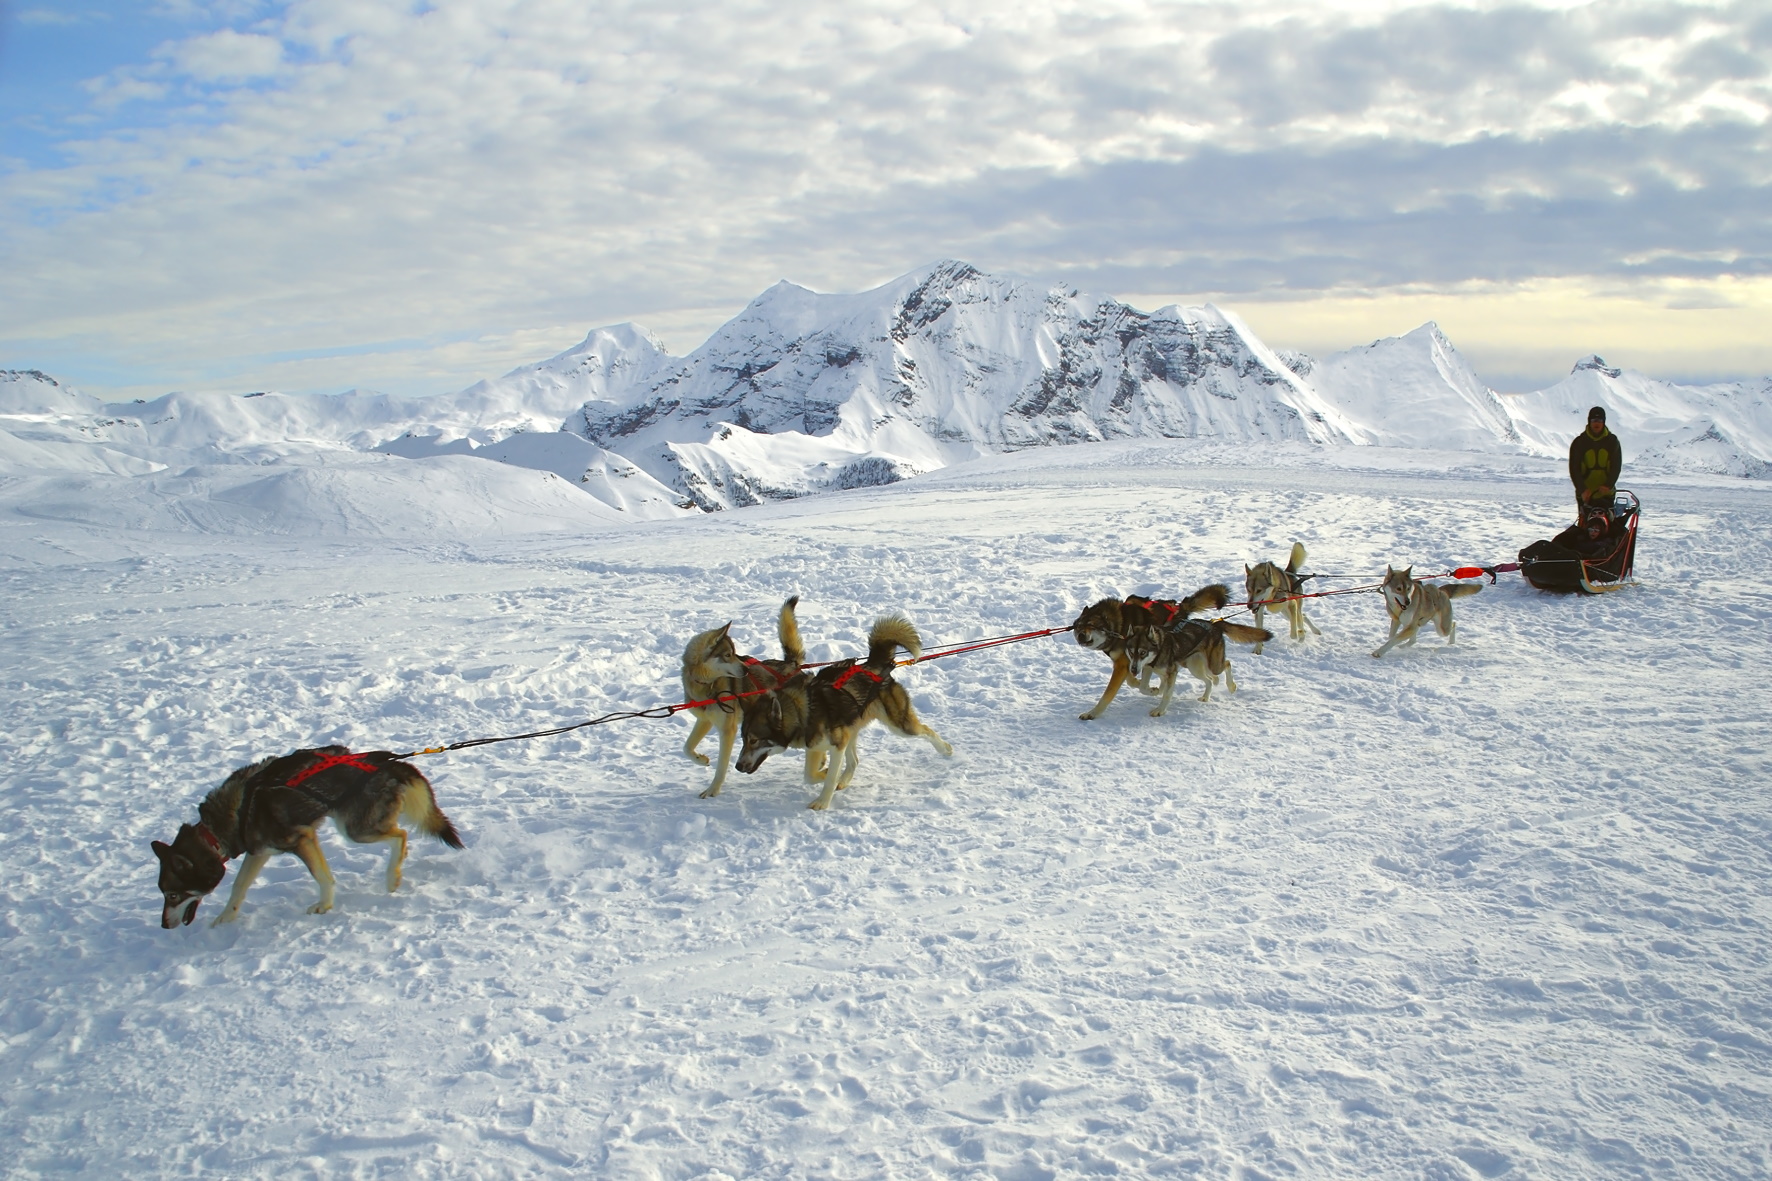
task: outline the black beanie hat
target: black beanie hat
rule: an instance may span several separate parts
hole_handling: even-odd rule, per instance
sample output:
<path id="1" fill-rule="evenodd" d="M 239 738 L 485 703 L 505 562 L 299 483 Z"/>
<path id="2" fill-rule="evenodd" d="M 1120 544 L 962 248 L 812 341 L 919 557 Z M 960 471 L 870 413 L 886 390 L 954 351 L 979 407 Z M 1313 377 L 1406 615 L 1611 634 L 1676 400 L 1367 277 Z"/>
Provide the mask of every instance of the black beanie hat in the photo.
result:
<path id="1" fill-rule="evenodd" d="M 1588 413 L 1588 422 L 1597 419 L 1603 423 L 1606 421 L 1606 412 L 1604 408 L 1600 406 L 1593 406 Z"/>

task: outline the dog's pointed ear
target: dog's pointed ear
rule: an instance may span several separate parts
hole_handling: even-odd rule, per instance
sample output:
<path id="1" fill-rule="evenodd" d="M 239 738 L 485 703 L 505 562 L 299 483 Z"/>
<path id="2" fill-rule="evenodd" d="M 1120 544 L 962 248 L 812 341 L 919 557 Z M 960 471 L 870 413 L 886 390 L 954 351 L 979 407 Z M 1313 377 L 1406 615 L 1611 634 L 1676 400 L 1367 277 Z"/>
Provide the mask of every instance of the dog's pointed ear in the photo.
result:
<path id="1" fill-rule="evenodd" d="M 1246 576 L 1252 572 L 1250 566 L 1245 562 L 1244 567 Z"/>
<path id="2" fill-rule="evenodd" d="M 153 840 L 151 843 L 152 850 L 160 861 L 164 862 L 169 860 L 172 850 L 171 846 L 159 840 Z"/>
<path id="3" fill-rule="evenodd" d="M 1412 576 L 1412 566 L 1403 569 L 1401 572 L 1406 578 Z"/>

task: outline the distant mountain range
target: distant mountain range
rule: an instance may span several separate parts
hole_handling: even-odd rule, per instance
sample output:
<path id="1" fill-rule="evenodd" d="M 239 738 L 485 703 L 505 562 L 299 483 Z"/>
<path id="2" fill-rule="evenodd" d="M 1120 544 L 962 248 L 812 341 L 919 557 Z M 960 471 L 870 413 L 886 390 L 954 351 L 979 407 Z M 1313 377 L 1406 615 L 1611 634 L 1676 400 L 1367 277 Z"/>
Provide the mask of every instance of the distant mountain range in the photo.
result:
<path id="1" fill-rule="evenodd" d="M 1154 437 L 1563 455 L 1591 404 L 1605 405 L 1633 470 L 1719 473 L 1760 479 L 1772 474 L 1772 379 L 1686 387 L 1583 359 L 1561 383 L 1529 394 L 1500 394 L 1486 386 L 1435 324 L 1319 359 L 1269 348 L 1233 313 L 1211 306 L 1140 311 L 1114 298 L 989 275 L 963 262 L 943 261 L 861 294 L 827 295 L 779 282 L 686 357 L 674 357 L 635 325 L 596 328 L 575 349 L 447 396 L 403 399 L 356 391 L 334 396 L 175 394 L 137 403 L 103 404 L 36 370 L 0 372 L 0 474 L 84 473 L 137 478 L 180 466 L 339 462 L 343 452 L 429 461 L 484 459 L 555 474 L 623 517 L 655 518 L 891 482 L 992 452 L 1117 438 Z"/>

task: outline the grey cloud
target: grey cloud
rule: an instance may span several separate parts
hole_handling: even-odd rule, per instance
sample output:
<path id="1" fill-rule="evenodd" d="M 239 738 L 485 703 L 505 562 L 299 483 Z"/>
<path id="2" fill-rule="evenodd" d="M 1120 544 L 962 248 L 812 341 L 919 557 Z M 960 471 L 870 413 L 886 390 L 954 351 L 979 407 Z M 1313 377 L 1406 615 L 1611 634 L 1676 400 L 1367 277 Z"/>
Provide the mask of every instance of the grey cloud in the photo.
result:
<path id="1" fill-rule="evenodd" d="M 1706 79 L 1721 77 L 1736 80 L 1749 80 L 1762 78 L 1772 71 L 1772 63 L 1764 49 L 1759 57 L 1742 48 L 1734 38 L 1718 36 L 1706 39 L 1684 54 L 1675 67 L 1676 72 L 1685 78 Z"/>
<path id="2" fill-rule="evenodd" d="M 1453 100 L 1486 111 L 1521 115 L 1575 82 L 1622 84 L 1661 104 L 1722 78 L 1746 80 L 1762 78 L 1772 66 L 1766 55 L 1740 48 L 1751 12 L 1745 8 L 1720 12 L 1683 5 L 1610 3 L 1563 11 L 1520 6 L 1480 10 L 1436 6 L 1406 9 L 1373 23 L 1295 17 L 1270 26 L 1236 30 L 1214 41 L 1209 56 L 1214 81 L 1255 123 L 1270 127 L 1327 113 L 1346 116 L 1412 99 Z M 1675 39 L 1720 21 L 1733 25 L 1731 32 L 1710 38 L 1689 52 L 1674 78 L 1661 78 L 1617 49 L 1630 38 Z"/>
<path id="3" fill-rule="evenodd" d="M 799 234 L 820 241 L 839 240 L 846 224 L 866 227 L 868 236 L 905 245 L 904 262 L 961 252 L 988 266 L 1066 274 L 1109 290 L 1178 290 L 1234 293 L 1516 280 L 1571 274 L 1698 277 L 1772 273 L 1772 177 L 1766 176 L 1767 133 L 1741 124 L 1719 124 L 1686 132 L 1587 130 L 1531 141 L 1502 136 L 1453 146 L 1368 142 L 1319 151 L 1204 152 L 1185 162 L 1114 163 L 1065 176 L 999 175 L 948 192 L 905 188 L 887 200 L 799 226 Z M 1533 184 L 1494 194 L 1496 177 L 1530 178 Z M 1675 185 L 1665 173 L 1703 174 L 1702 186 Z M 786 242 L 759 244 L 793 254 Z"/>

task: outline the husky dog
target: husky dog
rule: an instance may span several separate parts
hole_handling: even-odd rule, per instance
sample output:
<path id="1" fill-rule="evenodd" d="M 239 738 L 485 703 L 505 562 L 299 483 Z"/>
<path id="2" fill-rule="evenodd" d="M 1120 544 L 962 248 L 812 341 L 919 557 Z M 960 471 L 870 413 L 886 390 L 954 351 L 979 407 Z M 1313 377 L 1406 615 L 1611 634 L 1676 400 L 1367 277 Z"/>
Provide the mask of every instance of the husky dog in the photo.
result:
<path id="1" fill-rule="evenodd" d="M 1456 625 L 1453 617 L 1452 600 L 1476 594 L 1482 589 L 1480 583 L 1459 583 L 1444 588 L 1412 579 L 1412 567 L 1394 571 L 1388 564 L 1381 589 L 1390 619 L 1390 636 L 1372 655 L 1379 658 L 1394 647 L 1414 645 L 1419 627 L 1431 620 L 1450 645 L 1455 642 Z"/>
<path id="2" fill-rule="evenodd" d="M 1126 639 L 1134 629 L 1152 625 L 1164 627 L 1177 625 L 1196 611 L 1221 608 L 1228 600 L 1228 588 L 1219 583 L 1202 588 L 1183 600 L 1155 600 L 1135 595 L 1122 599 L 1104 599 L 1084 608 L 1071 627 L 1079 645 L 1108 654 L 1114 663 L 1109 683 L 1095 706 L 1079 716 L 1081 721 L 1100 718 L 1124 684 L 1131 669 L 1126 653 Z"/>
<path id="3" fill-rule="evenodd" d="M 353 754 L 341 746 L 325 746 L 265 759 L 235 771 L 200 803 L 198 825 L 182 824 L 171 845 L 155 840 L 151 846 L 160 863 L 158 885 L 165 898 L 161 925 L 167 929 L 192 922 L 202 898 L 217 888 L 225 876 L 227 860 L 245 854 L 227 903 L 214 922 L 218 925 L 237 918 L 248 889 L 274 852 L 292 852 L 304 862 L 320 888 L 320 898 L 308 913 L 326 913 L 333 906 L 335 881 L 316 837 L 316 826 L 329 815 L 349 841 L 392 844 L 385 880 L 390 893 L 399 887 L 408 834 L 396 824 L 401 819 L 452 848 L 464 847 L 453 825 L 438 808 L 430 784 L 417 769 L 384 751 Z"/>
<path id="4" fill-rule="evenodd" d="M 1179 669 L 1184 667 L 1206 686 L 1200 700 L 1208 701 L 1219 674 L 1223 674 L 1229 692 L 1238 691 L 1226 653 L 1226 639 L 1254 645 L 1274 637 L 1269 630 L 1218 620 L 1188 620 L 1174 628 L 1149 625 L 1136 628 L 1126 637 L 1126 652 L 1132 674 L 1147 695 L 1162 694 L 1159 704 L 1149 712 L 1154 717 L 1162 717 L 1169 706 Z M 1162 673 L 1161 689 L 1149 687 L 1149 678 L 1154 671 Z"/>
<path id="5" fill-rule="evenodd" d="M 1304 614 L 1303 579 L 1297 576 L 1306 559 L 1306 550 L 1302 543 L 1293 544 L 1287 566 L 1283 570 L 1270 561 L 1263 561 L 1252 568 L 1245 564 L 1246 586 L 1246 601 L 1253 612 L 1256 627 L 1262 626 L 1264 612 L 1270 609 L 1285 615 L 1289 623 L 1289 638 L 1296 640 L 1305 639 L 1305 626 L 1320 637 L 1320 629 Z M 1263 651 L 1263 644 L 1257 643 L 1253 650 L 1257 655 Z"/>
<path id="6" fill-rule="evenodd" d="M 903 735 L 925 737 L 943 756 L 952 756 L 952 746 L 918 718 L 906 689 L 892 678 L 896 651 L 901 647 L 913 657 L 921 656 L 921 641 L 912 623 L 897 613 L 877 619 L 870 634 L 866 660 L 845 660 L 823 668 L 815 676 L 801 672 L 775 691 L 746 700 L 743 712 L 743 745 L 736 765 L 741 772 L 753 773 L 771 753 L 797 747 L 807 750 L 807 781 L 816 783 L 822 763 L 822 793 L 808 805 L 813 811 L 829 808 L 835 792 L 848 786 L 858 763 L 857 740 L 865 727 L 876 720 Z"/>
<path id="7" fill-rule="evenodd" d="M 797 595 L 786 600 L 779 611 L 778 632 L 784 658 L 778 661 L 759 660 L 739 655 L 729 634 L 730 624 L 698 634 L 689 641 L 682 658 L 682 681 L 685 701 L 708 703 L 689 710 L 696 720 L 683 750 L 696 763 L 706 767 L 710 760 L 696 749 L 711 730 L 719 727 L 717 765 L 711 785 L 701 793 L 701 798 L 718 797 L 728 772 L 745 702 L 769 690 L 779 688 L 800 671 L 805 659 L 804 646 L 797 628 Z"/>

